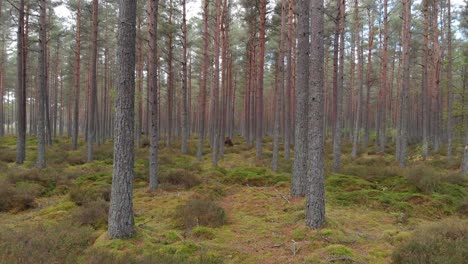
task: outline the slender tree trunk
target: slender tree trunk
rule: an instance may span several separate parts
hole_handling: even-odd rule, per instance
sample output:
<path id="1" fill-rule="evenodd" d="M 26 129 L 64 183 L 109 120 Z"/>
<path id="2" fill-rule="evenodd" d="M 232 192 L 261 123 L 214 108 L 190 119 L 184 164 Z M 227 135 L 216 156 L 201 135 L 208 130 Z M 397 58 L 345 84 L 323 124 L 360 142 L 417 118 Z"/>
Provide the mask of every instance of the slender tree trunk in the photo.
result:
<path id="1" fill-rule="evenodd" d="M 325 223 L 325 182 L 324 159 L 324 150 L 323 119 L 324 112 L 323 101 L 323 83 L 324 33 L 324 21 L 323 0 L 312 0 L 310 4 L 310 28 L 311 40 L 310 51 L 309 88 L 308 102 L 309 106 L 307 114 L 308 124 L 307 138 L 309 138 L 307 152 L 308 157 L 307 172 L 307 184 L 308 188 L 307 192 L 306 219 L 306 225 L 315 229 L 321 228 Z M 306 9 L 309 7 L 305 6 L 302 8 Z M 296 141 L 297 145 L 300 141 Z"/>
<path id="2" fill-rule="evenodd" d="M 91 56 L 90 75 L 90 97 L 88 109 L 88 125 L 87 152 L 87 161 L 92 162 L 94 158 L 93 151 L 93 146 L 95 142 L 96 138 L 96 119 L 97 101 L 97 46 L 98 24 L 98 0 L 93 0 L 93 23 L 91 40 L 92 52 Z"/>
<path id="3" fill-rule="evenodd" d="M 149 190 L 152 191 L 156 190 L 158 183 L 158 173 L 159 169 L 158 156 L 158 144 L 159 138 L 158 133 L 159 127 L 158 122 L 159 118 L 158 111 L 158 74 L 157 70 L 158 66 L 157 39 L 158 40 L 157 34 L 158 24 L 158 6 L 159 0 L 149 0 L 149 14 L 148 37 L 149 41 L 148 60 L 148 77 L 147 82 L 149 94 L 150 117 L 149 122 L 150 151 L 149 162 L 150 165 L 149 170 Z"/>
<path id="4" fill-rule="evenodd" d="M 381 78 L 381 84 L 382 98 L 380 108 L 380 115 L 382 123 L 381 125 L 380 146 L 380 150 L 383 154 L 385 151 L 386 140 L 387 120 L 387 115 L 386 110 L 387 106 L 388 82 L 388 39 L 388 14 L 387 10 L 388 4 L 388 0 L 383 0 L 384 8 L 384 17 L 383 24 L 384 22 L 383 43 L 383 56 Z"/>
<path id="5" fill-rule="evenodd" d="M 76 43 L 75 58 L 75 80 L 74 87 L 75 85 L 74 116 L 73 121 L 74 123 L 73 130 L 72 149 L 76 150 L 78 146 L 79 123 L 80 101 L 80 72 L 81 66 L 80 68 L 81 58 L 80 60 L 81 52 L 81 13 L 80 0 L 77 0 L 77 8 L 76 31 L 76 35 L 75 39 Z"/>
<path id="6" fill-rule="evenodd" d="M 266 12 L 266 0 L 260 0 L 260 19 L 259 42 L 259 53 L 258 72 L 257 77 L 258 75 L 257 95 L 256 102 L 256 114 L 257 118 L 256 123 L 256 152 L 257 158 L 261 158 L 262 154 L 262 147 L 263 125 L 263 86 L 264 70 L 265 48 L 265 34 Z"/>
<path id="7" fill-rule="evenodd" d="M 143 40 L 137 37 L 137 64 L 136 68 L 137 72 L 137 90 L 138 88 L 137 96 L 138 106 L 137 104 L 138 112 L 138 119 L 136 131 L 136 140 L 138 148 L 141 148 L 143 145 L 142 139 L 143 125 L 143 84 L 144 79 L 143 74 L 143 63 L 144 65 L 143 56 L 143 49 L 142 44 Z M 141 18 L 137 18 L 137 26 L 138 36 L 141 32 Z"/>
<path id="8" fill-rule="evenodd" d="M 168 61 L 167 59 L 168 67 L 168 88 L 167 97 L 168 95 L 167 103 L 168 101 L 167 108 L 168 106 L 167 115 L 167 132 L 166 145 L 169 146 L 172 144 L 174 123 L 174 87 L 173 80 L 174 82 L 173 71 L 173 42 L 172 23 L 172 19 L 173 13 L 172 8 L 172 0 L 169 0 L 169 10 L 168 25 L 169 29 L 168 36 Z"/>
<path id="9" fill-rule="evenodd" d="M 216 0 L 216 18 L 214 52 L 214 69 L 212 89 L 213 89 L 212 96 L 213 96 L 212 103 L 213 104 L 211 116 L 213 124 L 213 130 L 212 157 L 212 165 L 217 168 L 218 162 L 218 150 L 220 142 L 219 141 L 220 125 L 219 102 L 219 71 L 220 65 L 219 61 L 220 39 L 221 12 L 221 0 Z"/>
<path id="10" fill-rule="evenodd" d="M 274 92 L 273 111 L 274 115 L 273 136 L 273 147 L 272 166 L 272 170 L 276 172 L 278 168 L 279 150 L 279 139 L 281 105 L 281 101 L 282 91 L 278 89 L 281 87 L 279 81 L 282 79 L 278 77 L 279 73 L 279 67 L 280 57 L 281 51 L 275 55 L 275 75 Z M 282 23 L 281 33 L 284 29 L 284 23 Z M 281 44 L 280 47 L 281 50 Z"/>
<path id="11" fill-rule="evenodd" d="M 429 111 L 430 111 L 428 99 L 428 71 L 429 63 L 428 59 L 429 53 L 429 43 L 428 39 L 429 31 L 429 14 L 428 10 L 429 0 L 424 0 L 424 45 L 423 58 L 422 81 L 422 90 L 421 94 L 422 110 L 422 124 L 423 140 L 422 153 L 423 159 L 426 159 L 429 153 L 429 118 Z"/>
<path id="12" fill-rule="evenodd" d="M 354 21 L 353 25 L 354 31 L 353 35 L 355 35 L 355 45 L 357 49 L 358 69 L 359 86 L 357 108 L 354 123 L 353 142 L 353 146 L 351 155 L 354 159 L 357 156 L 359 139 L 360 135 L 361 110 L 362 106 L 363 88 L 363 64 L 362 47 L 360 39 L 360 32 L 359 11 L 358 0 L 354 0 Z M 354 61 L 354 57 L 352 57 L 351 61 Z M 354 71 L 352 71 L 351 74 L 354 75 Z"/>
<path id="13" fill-rule="evenodd" d="M 374 37 L 374 25 L 373 27 L 374 11 L 369 9 L 368 8 L 369 26 L 369 30 L 368 53 L 367 76 L 367 85 L 366 83 L 367 88 L 366 97 L 365 108 L 363 112 L 364 116 L 364 133 L 363 146 L 365 150 L 368 146 L 370 130 L 369 125 L 370 103 L 370 91 L 372 84 L 372 52 Z"/>
<path id="14" fill-rule="evenodd" d="M 202 76 L 202 80 L 200 90 L 200 98 L 201 102 L 200 106 L 199 125 L 199 133 L 198 137 L 199 141 L 198 143 L 197 158 L 198 162 L 202 160 L 203 151 L 203 147 L 205 132 L 206 96 L 207 79 L 208 61 L 208 45 L 209 41 L 208 36 L 208 27 L 209 5 L 209 0 L 204 0 L 204 20 L 203 43 L 203 55 Z"/>
<path id="15" fill-rule="evenodd" d="M 187 154 L 188 150 L 189 125 L 188 114 L 189 116 L 188 107 L 188 101 L 189 99 L 187 94 L 188 82 L 188 77 L 187 66 L 188 62 L 187 55 L 187 30 L 186 7 L 186 0 L 182 0 L 183 16 L 183 24 L 182 28 L 183 36 L 183 44 L 182 67 L 182 121 L 181 119 L 182 135 L 181 150 L 182 154 Z"/>
<path id="16" fill-rule="evenodd" d="M 448 141 L 447 152 L 447 156 L 448 162 L 452 162 L 452 152 L 453 130 L 452 128 L 453 124 L 452 114 L 453 94 L 453 89 L 452 66 L 452 38 L 451 25 L 452 21 L 451 16 L 451 2 L 452 1 L 448 0 L 447 5 L 447 11 L 448 29 L 447 38 L 448 48 L 447 46 L 448 51 L 447 60 L 448 60 L 447 69 L 447 80 L 448 94 L 447 117 L 447 133 Z"/>
<path id="17" fill-rule="evenodd" d="M 340 48 L 339 55 L 338 84 L 337 86 L 336 101 L 336 109 L 337 111 L 336 116 L 336 120 L 334 138 L 334 164 L 333 168 L 335 172 L 338 172 L 340 168 L 341 152 L 341 134 L 343 114 L 343 95 L 344 73 L 344 44 L 345 10 L 345 0 L 336 0 L 339 1 L 339 18 L 340 16 L 339 25 L 339 33 L 340 37 L 339 50 Z"/>
<path id="18" fill-rule="evenodd" d="M 133 202 L 132 203 L 134 173 L 133 169 L 134 163 L 134 129 L 135 79 L 136 23 L 136 0 L 123 0 L 120 2 L 119 15 L 119 22 L 117 48 L 117 63 L 118 67 L 117 72 L 117 94 L 115 119 L 114 154 L 114 160 L 111 199 L 110 203 L 108 225 L 108 234 L 111 239 L 127 238 L 132 236 L 134 232 L 134 225 Z"/>
<path id="19" fill-rule="evenodd" d="M 45 157 L 45 147 L 46 143 L 45 130 L 45 98 L 47 87 L 47 70 L 46 51 L 47 39 L 46 35 L 47 25 L 46 21 L 47 11 L 46 0 L 41 0 L 40 3 L 39 33 L 39 79 L 40 83 L 38 95 L 39 95 L 38 106 L 38 126 L 37 130 L 38 138 L 38 154 L 36 167 L 41 168 L 45 168 L 46 164 Z"/>
<path id="20" fill-rule="evenodd" d="M 19 15 L 17 40 L 17 85 L 16 90 L 17 122 L 17 140 L 16 163 L 20 164 L 24 163 L 26 152 L 26 81 L 26 61 L 24 56 L 25 46 L 24 40 L 25 36 L 24 29 L 24 0 L 20 0 L 19 7 Z M 3 102 L 3 97 L 1 99 Z"/>

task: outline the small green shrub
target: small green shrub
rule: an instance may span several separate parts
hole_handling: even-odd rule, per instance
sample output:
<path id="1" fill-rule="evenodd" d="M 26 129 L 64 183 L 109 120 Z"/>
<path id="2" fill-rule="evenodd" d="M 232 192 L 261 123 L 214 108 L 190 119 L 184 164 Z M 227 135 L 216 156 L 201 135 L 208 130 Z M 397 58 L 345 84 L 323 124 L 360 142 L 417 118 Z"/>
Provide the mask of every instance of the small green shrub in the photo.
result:
<path id="1" fill-rule="evenodd" d="M 15 151 L 11 149 L 2 149 L 0 152 L 0 161 L 2 161 L 8 163 L 12 163 L 16 161 L 16 151 Z"/>
<path id="2" fill-rule="evenodd" d="M 226 215 L 224 209 L 216 204 L 215 202 L 197 199 L 193 199 L 188 201 L 184 204 L 176 208 L 176 219 L 183 228 L 187 229 L 191 229 L 196 226 L 200 226 L 217 227 L 226 224 Z"/>
<path id="3" fill-rule="evenodd" d="M 76 208 L 72 216 L 73 221 L 81 225 L 89 225 L 95 227 L 93 228 L 98 228 L 107 225 L 109 206 L 107 202 L 100 200 L 96 200 L 98 201 L 93 201 L 88 203 L 83 206 Z"/>
<path id="4" fill-rule="evenodd" d="M 189 189 L 200 184 L 202 182 L 201 181 L 197 175 L 191 172 L 184 169 L 171 169 L 169 170 L 161 173 L 159 179 L 160 183 L 167 188 L 173 186 L 182 186 L 187 189 Z"/>
<path id="5" fill-rule="evenodd" d="M 90 227 L 80 227 L 67 222 L 60 222 L 62 223 L 48 224 L 30 225 L 12 228 L 8 228 L 4 227 L 0 228 L 0 263 L 76 263 L 76 260 L 86 248 L 92 245 L 95 238 L 94 230 Z"/>
<path id="6" fill-rule="evenodd" d="M 4 181 L 0 183 L 0 211 L 10 211 L 12 210 L 17 211 L 21 211 L 36 207 L 37 205 L 35 199 L 40 192 L 40 187 L 35 184 L 31 184 L 23 183 L 16 186 Z"/>
<path id="7" fill-rule="evenodd" d="M 105 185 L 105 186 L 90 188 L 85 187 L 77 186 L 74 187 L 70 190 L 69 195 L 70 200 L 74 202 L 76 205 L 81 206 L 89 204 L 94 201 L 102 200 L 106 201 L 110 201 L 110 185 Z"/>
<path id="8" fill-rule="evenodd" d="M 215 236 L 215 235 L 212 229 L 207 227 L 201 226 L 197 226 L 192 229 L 192 235 L 197 238 L 209 240 L 213 239 Z"/>
<path id="9" fill-rule="evenodd" d="M 223 263 L 222 259 L 216 256 L 204 255 L 195 256 L 184 254 L 176 254 L 153 252 L 148 255 L 132 255 L 127 252 L 123 253 L 117 252 L 111 252 L 104 249 L 96 248 L 92 248 L 86 252 L 85 263 L 90 264 L 100 264 L 104 263 L 121 264 L 153 264 L 157 263 L 166 264 L 219 264 Z"/>
<path id="10" fill-rule="evenodd" d="M 417 230 L 414 233 L 409 239 L 398 247 L 393 254 L 392 258 L 393 262 L 397 264 L 402 263 L 406 264 L 433 263 L 466 263 L 468 252 L 468 224 L 466 221 L 460 220 L 447 220 L 428 227 Z"/>
<path id="11" fill-rule="evenodd" d="M 414 185 L 421 191 L 427 193 L 431 193 L 437 190 L 441 182 L 441 176 L 436 173 L 433 169 L 423 164 L 419 164 L 412 166 L 408 167 L 405 172 L 405 176 L 408 181 Z"/>

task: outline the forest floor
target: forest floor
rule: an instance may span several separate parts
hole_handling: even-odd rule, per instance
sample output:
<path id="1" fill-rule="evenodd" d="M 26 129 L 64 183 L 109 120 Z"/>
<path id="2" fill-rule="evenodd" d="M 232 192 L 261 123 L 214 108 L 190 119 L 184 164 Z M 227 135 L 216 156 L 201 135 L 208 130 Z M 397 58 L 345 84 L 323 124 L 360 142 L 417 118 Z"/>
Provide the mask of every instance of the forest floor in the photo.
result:
<path id="1" fill-rule="evenodd" d="M 207 144 L 202 163 L 195 161 L 196 138 L 190 142 L 189 155 L 181 155 L 177 143 L 171 149 L 162 145 L 160 151 L 160 189 L 153 193 L 147 192 L 148 148 L 136 149 L 134 205 L 136 235 L 130 240 L 109 240 L 106 234 L 107 211 L 112 173 L 112 142 L 96 147 L 94 163 L 86 163 L 86 147 L 83 142 L 77 151 L 71 151 L 69 139 L 58 139 L 47 150 L 47 168 L 40 171 L 34 168 L 37 141 L 31 137 L 27 142 L 27 162 L 23 165 L 15 165 L 15 138 L 8 137 L 0 139 L 0 212 L 0 263 L 390 263 L 395 250 L 422 228 L 441 222 L 444 226 L 454 222 L 468 223 L 468 184 L 458 172 L 461 156 L 455 156 L 452 163 L 447 163 L 443 151 L 432 153 L 430 158 L 423 162 L 416 147 L 411 148 L 408 168 L 400 169 L 394 161 L 392 148 L 387 149 L 385 154 L 378 153 L 371 146 L 354 160 L 349 156 L 351 145 L 343 146 L 342 170 L 339 175 L 331 172 L 332 154 L 330 141 L 326 145 L 326 226 L 318 231 L 308 229 L 304 223 L 304 199 L 290 197 L 289 193 L 292 162 L 281 158 L 278 172 L 271 172 L 272 143 L 270 138 L 265 139 L 263 158 L 259 161 L 255 156 L 255 151 L 239 138 L 234 139 L 235 147 L 226 147 L 226 153 L 216 169 L 211 166 L 211 155 Z"/>

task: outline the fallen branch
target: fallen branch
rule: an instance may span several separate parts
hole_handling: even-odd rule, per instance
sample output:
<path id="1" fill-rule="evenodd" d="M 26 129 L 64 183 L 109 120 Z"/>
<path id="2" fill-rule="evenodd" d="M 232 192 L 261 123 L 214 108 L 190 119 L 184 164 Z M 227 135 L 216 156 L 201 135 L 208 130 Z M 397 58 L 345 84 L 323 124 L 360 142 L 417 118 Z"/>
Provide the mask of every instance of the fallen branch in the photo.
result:
<path id="1" fill-rule="evenodd" d="M 275 190 L 289 205 L 290 203 L 290 201 L 286 198 L 288 197 L 286 197 L 276 189 Z"/>

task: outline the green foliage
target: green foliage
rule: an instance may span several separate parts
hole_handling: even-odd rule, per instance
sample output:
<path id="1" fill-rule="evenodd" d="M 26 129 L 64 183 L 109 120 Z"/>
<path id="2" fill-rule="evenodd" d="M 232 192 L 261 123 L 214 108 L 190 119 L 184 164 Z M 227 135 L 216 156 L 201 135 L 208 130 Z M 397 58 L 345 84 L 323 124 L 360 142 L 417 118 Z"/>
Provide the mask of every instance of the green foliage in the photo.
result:
<path id="1" fill-rule="evenodd" d="M 196 226 L 218 227 L 224 225 L 226 222 L 226 215 L 224 209 L 216 204 L 215 202 L 203 200 L 195 199 L 191 199 L 184 204 L 180 206 L 176 209 L 176 219 L 183 228 L 187 229 L 191 229 Z"/>
<path id="2" fill-rule="evenodd" d="M 393 254 L 392 259 L 395 264 L 403 263 L 407 264 L 430 263 L 466 263 L 468 252 L 468 224 L 466 221 L 458 220 L 450 220 L 441 222 L 428 227 L 417 230 L 412 237 L 397 248 Z"/>

